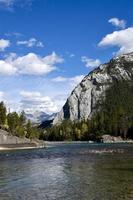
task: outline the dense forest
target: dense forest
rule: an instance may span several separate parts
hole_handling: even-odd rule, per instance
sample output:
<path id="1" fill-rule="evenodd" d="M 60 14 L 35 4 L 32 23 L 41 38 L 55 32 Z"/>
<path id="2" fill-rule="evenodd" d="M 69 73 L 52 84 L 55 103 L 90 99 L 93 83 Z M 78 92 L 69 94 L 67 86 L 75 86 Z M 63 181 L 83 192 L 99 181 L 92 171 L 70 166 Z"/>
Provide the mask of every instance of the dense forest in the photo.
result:
<path id="1" fill-rule="evenodd" d="M 102 135 L 107 134 L 114 136 L 120 136 L 124 139 L 130 138 L 133 139 L 133 87 L 133 83 L 130 81 L 119 81 L 119 82 L 114 80 L 114 81 L 98 101 L 94 111 L 90 119 L 81 121 L 70 121 L 69 119 L 64 121 L 60 124 L 59 125 L 55 125 L 52 127 L 44 130 L 43 139 L 48 140 L 55 140 L 59 141 L 66 140 L 91 140 L 100 141 Z"/>

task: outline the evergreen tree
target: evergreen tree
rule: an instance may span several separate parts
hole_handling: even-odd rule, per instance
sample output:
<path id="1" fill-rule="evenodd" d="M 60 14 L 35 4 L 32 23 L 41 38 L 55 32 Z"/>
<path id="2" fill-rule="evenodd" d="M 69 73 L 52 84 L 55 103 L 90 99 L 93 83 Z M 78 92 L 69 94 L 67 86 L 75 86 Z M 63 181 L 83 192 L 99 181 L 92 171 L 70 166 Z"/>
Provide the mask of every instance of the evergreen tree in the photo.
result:
<path id="1" fill-rule="evenodd" d="M 19 117 L 17 113 L 16 112 L 11 112 L 13 113 L 9 113 L 7 116 L 7 120 L 9 128 L 9 131 L 13 134 L 15 135 L 16 133 L 16 129 L 19 123 Z"/>
<path id="2" fill-rule="evenodd" d="M 21 126 L 25 125 L 26 120 L 25 113 L 23 110 L 20 114 L 19 119 L 20 123 L 20 127 Z"/>
<path id="3" fill-rule="evenodd" d="M 5 108 L 4 102 L 0 102 L 0 126 L 3 127 L 1 126 L 5 125 L 6 121 L 6 114 L 7 110 L 6 112 L 6 106 Z"/>
<path id="4" fill-rule="evenodd" d="M 26 136 L 27 138 L 31 138 L 32 136 L 32 128 L 31 121 L 29 119 L 26 125 Z"/>

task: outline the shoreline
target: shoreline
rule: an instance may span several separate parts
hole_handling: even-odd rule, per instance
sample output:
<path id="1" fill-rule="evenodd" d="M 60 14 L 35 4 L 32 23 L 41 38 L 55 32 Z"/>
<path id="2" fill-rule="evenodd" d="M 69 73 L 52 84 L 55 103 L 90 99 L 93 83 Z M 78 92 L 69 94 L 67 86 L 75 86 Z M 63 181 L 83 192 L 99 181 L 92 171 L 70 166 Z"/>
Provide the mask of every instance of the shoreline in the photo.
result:
<path id="1" fill-rule="evenodd" d="M 47 145 L 62 144 L 93 144 L 91 145 L 96 144 L 132 144 L 133 142 L 133 140 L 125 140 L 121 141 L 115 141 L 111 142 L 113 141 L 108 142 L 110 141 L 106 142 L 102 142 L 88 141 L 45 141 L 45 145 L 47 146 Z"/>
<path id="2" fill-rule="evenodd" d="M 21 150 L 32 149 L 45 148 L 43 147 L 18 147 L 10 148 L 6 147 L 8 148 L 4 147 L 0 147 L 0 151 L 14 150 Z"/>
<path id="3" fill-rule="evenodd" d="M 10 150 L 8 151 L 17 150 L 22 150 L 35 149 L 42 149 L 47 147 L 45 146 L 41 146 L 33 147 L 27 146 L 25 147 L 0 147 L 0 152 L 2 151 L 6 151 Z"/>
<path id="4" fill-rule="evenodd" d="M 126 140 L 128 141 L 124 141 L 116 142 L 117 141 L 111 142 L 101 142 L 85 141 L 45 141 L 45 144 L 43 145 L 38 146 L 32 145 L 30 144 L 29 146 L 25 144 L 21 145 L 17 144 L 7 144 L 4 146 L 5 145 L 0 145 L 0 151 L 4 151 L 19 150 L 37 149 L 48 148 L 54 145 L 73 144 L 89 144 L 93 145 L 94 143 L 94 145 L 99 144 L 133 144 L 133 140 Z"/>
<path id="5" fill-rule="evenodd" d="M 5 145 L 1 144 L 0 147 L 0 151 L 16 150 L 20 150 L 33 149 L 45 148 L 46 147 L 44 143 L 42 146 L 42 144 L 28 143 L 30 144 L 24 143 L 26 144 L 22 143 L 24 144 L 3 144 Z"/>

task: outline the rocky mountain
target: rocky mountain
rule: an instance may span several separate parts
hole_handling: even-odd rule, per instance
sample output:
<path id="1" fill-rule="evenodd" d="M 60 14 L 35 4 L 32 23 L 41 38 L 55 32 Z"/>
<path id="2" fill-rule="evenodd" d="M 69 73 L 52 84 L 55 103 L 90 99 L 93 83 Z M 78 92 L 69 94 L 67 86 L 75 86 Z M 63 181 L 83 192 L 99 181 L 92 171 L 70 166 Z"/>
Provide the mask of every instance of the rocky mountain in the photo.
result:
<path id="1" fill-rule="evenodd" d="M 32 113 L 30 113 L 26 112 L 25 115 L 26 119 L 32 120 L 31 121 L 31 122 L 39 124 L 42 122 L 49 120 L 51 120 L 52 117 L 52 120 L 54 115 L 52 113 L 51 115 L 44 112 L 36 111 Z"/>
<path id="2" fill-rule="evenodd" d="M 133 53 L 131 53 L 127 54 L 121 55 L 110 60 L 108 63 L 100 65 L 99 67 L 95 69 L 86 76 L 77 86 L 72 92 L 62 109 L 55 117 L 53 121 L 53 124 L 59 123 L 65 119 L 75 120 L 79 120 L 86 119 L 91 116 L 91 115 L 95 109 L 96 104 L 99 99 L 101 96 L 114 80 L 118 81 L 127 80 L 133 80 Z"/>
<path id="3" fill-rule="evenodd" d="M 54 113 L 47 118 L 44 118 L 46 119 L 42 121 L 38 127 L 41 128 L 47 128 L 52 126 L 54 118 L 56 117 L 57 113 Z"/>

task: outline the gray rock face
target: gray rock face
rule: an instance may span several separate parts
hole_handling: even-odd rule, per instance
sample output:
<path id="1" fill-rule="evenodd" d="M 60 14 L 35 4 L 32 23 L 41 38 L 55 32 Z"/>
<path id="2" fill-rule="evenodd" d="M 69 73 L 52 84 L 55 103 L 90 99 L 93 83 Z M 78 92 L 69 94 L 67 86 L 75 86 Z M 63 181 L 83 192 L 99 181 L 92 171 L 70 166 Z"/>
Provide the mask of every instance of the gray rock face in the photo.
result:
<path id="1" fill-rule="evenodd" d="M 0 145 L 11 144 L 17 144 L 30 143 L 31 142 L 30 139 L 25 138 L 21 138 L 14 136 L 11 135 L 7 132 L 3 130 L 0 130 Z"/>
<path id="2" fill-rule="evenodd" d="M 120 143 L 125 141 L 119 136 L 120 137 L 118 137 L 107 135 L 103 135 L 102 138 L 103 143 Z"/>
<path id="3" fill-rule="evenodd" d="M 79 120 L 86 119 L 91 116 L 92 112 L 95 110 L 95 106 L 97 101 L 100 97 L 110 85 L 114 80 L 133 80 L 133 53 L 129 53 L 131 54 L 125 54 L 117 57 L 113 59 L 108 63 L 101 65 L 96 69 L 89 73 L 81 82 L 72 92 L 62 109 L 56 116 L 53 122 L 53 124 L 59 123 L 65 119 L 75 120 Z"/>

